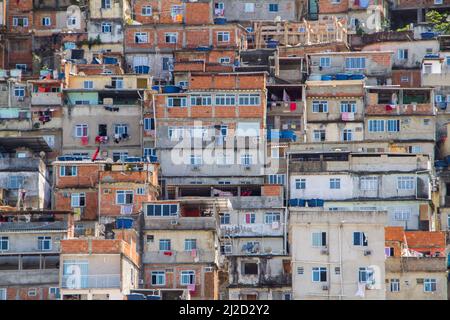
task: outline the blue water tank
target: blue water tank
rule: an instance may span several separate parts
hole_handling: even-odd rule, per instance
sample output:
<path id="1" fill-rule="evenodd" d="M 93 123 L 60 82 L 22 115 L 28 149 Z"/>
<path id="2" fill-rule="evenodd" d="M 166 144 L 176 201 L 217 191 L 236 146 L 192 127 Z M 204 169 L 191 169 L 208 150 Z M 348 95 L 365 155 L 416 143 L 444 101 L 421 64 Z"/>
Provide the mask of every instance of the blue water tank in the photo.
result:
<path id="1" fill-rule="evenodd" d="M 219 17 L 221 18 L 215 18 L 214 20 L 214 24 L 223 25 L 227 23 L 227 19 L 223 17 Z"/>
<path id="2" fill-rule="evenodd" d="M 164 87 L 163 88 L 163 93 L 177 93 L 181 92 L 182 88 L 178 86 L 168 85 Z"/>
<path id="3" fill-rule="evenodd" d="M 436 35 L 436 33 L 434 32 L 425 32 L 421 33 L 421 38 L 424 39 L 433 39 Z"/>
<path id="4" fill-rule="evenodd" d="M 293 206 L 294 207 L 299 206 L 299 199 L 290 199 L 289 202 L 289 206 Z"/>
<path id="5" fill-rule="evenodd" d="M 297 199 L 298 201 L 298 206 L 301 207 L 305 207 L 306 205 L 306 200 L 304 199 Z"/>
<path id="6" fill-rule="evenodd" d="M 365 77 L 365 75 L 361 74 L 354 74 L 350 76 L 350 79 L 353 80 L 363 80 Z"/>
<path id="7" fill-rule="evenodd" d="M 333 80 L 333 76 L 331 75 L 322 75 L 321 78 L 322 81 L 329 81 Z"/>
<path id="8" fill-rule="evenodd" d="M 337 74 L 336 75 L 336 80 L 348 80 L 350 76 L 349 74 L 343 73 L 339 73 Z"/>
<path id="9" fill-rule="evenodd" d="M 131 229 L 133 224 L 133 219 L 129 218 L 117 218 L 116 221 L 116 229 Z"/>
<path id="10" fill-rule="evenodd" d="M 266 44 L 267 46 L 267 48 L 277 48 L 277 47 L 279 43 L 277 40 L 268 40 Z"/>

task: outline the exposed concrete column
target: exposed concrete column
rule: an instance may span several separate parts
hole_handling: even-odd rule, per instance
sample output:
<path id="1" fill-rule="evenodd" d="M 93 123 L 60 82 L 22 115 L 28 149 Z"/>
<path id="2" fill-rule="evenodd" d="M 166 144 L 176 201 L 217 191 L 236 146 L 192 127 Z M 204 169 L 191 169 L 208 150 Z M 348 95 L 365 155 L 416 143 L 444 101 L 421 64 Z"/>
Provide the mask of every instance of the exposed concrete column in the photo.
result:
<path id="1" fill-rule="evenodd" d="M 422 22 L 424 17 L 423 16 L 423 8 L 421 7 L 417 9 L 417 21 L 418 23 Z M 426 8 L 425 11 L 427 10 Z"/>

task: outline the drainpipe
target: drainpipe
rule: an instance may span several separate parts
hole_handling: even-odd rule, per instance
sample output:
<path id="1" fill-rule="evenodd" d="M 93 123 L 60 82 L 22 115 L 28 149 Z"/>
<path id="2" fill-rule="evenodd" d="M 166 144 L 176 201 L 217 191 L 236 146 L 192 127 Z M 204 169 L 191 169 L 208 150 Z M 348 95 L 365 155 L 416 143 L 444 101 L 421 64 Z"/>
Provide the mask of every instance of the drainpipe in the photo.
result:
<path id="1" fill-rule="evenodd" d="M 339 244 L 339 257 L 340 275 L 340 296 L 339 294 L 340 300 L 342 300 L 344 295 L 343 282 L 343 275 L 342 256 L 342 243 L 341 234 L 343 227 L 343 222 L 341 222 L 341 223 L 339 226 L 338 238 Z"/>

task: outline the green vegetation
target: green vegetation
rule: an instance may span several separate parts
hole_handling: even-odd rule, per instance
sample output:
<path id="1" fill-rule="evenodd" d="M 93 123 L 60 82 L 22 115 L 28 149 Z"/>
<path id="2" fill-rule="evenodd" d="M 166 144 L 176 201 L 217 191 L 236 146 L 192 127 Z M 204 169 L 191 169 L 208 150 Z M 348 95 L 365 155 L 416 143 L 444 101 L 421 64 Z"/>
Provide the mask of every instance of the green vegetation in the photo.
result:
<path id="1" fill-rule="evenodd" d="M 450 34 L 450 17 L 449 13 L 440 13 L 436 11 L 432 10 L 434 11 L 429 11 L 426 15 L 427 21 L 435 25 L 434 26 L 435 31 L 439 32 L 443 34 Z"/>

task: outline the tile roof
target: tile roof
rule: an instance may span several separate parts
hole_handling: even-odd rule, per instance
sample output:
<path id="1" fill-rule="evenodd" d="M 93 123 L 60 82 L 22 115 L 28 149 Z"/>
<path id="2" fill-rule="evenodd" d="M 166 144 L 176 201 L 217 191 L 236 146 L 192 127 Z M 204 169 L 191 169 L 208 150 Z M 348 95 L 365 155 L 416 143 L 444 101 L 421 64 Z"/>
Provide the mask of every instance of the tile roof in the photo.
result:
<path id="1" fill-rule="evenodd" d="M 57 230 L 63 231 L 67 230 L 67 222 L 63 221 L 56 221 L 54 222 L 28 222 L 30 223 L 24 222 L 0 222 L 0 232 L 23 231 L 59 231 Z"/>

